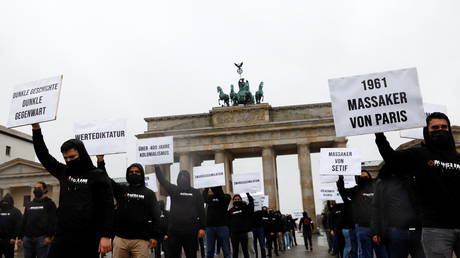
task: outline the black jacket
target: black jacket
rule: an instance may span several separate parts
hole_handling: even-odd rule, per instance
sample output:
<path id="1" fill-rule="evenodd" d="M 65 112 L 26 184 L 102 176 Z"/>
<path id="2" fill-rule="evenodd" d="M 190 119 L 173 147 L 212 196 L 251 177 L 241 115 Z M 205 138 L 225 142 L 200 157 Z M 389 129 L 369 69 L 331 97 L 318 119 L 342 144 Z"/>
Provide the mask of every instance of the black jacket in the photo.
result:
<path id="1" fill-rule="evenodd" d="M 396 170 L 402 174 L 407 174 L 415 176 L 417 199 L 420 205 L 423 227 L 446 228 L 460 228 L 460 206 L 452 203 L 460 199 L 460 193 L 459 189 L 460 181 L 460 156 L 454 149 L 444 150 L 440 150 L 429 144 L 404 150 L 397 151 L 393 150 L 383 134 L 376 134 L 376 141 L 379 151 L 386 163 L 390 164 L 401 169 Z M 430 142 L 425 133 L 425 142 Z"/>
<path id="2" fill-rule="evenodd" d="M 314 224 L 311 218 L 307 217 L 301 217 L 299 223 L 299 231 L 301 231 L 303 229 L 304 232 L 309 231 L 313 231 L 314 229 Z"/>
<path id="3" fill-rule="evenodd" d="M 254 201 L 253 197 L 249 195 L 248 198 L 249 204 L 246 204 L 244 201 L 242 206 L 236 207 L 234 206 L 228 210 L 229 222 L 230 232 L 235 233 L 247 232 L 250 230 L 251 222 L 254 211 Z"/>
<path id="4" fill-rule="evenodd" d="M 352 188 L 345 188 L 343 178 L 340 178 L 337 184 L 338 190 L 343 200 L 347 199 L 351 200 L 351 204 L 353 212 L 353 221 L 360 226 L 365 227 L 369 227 L 371 222 L 372 210 L 372 205 L 374 193 L 374 188 L 375 180 L 369 179 L 370 181 L 364 184 L 355 186 Z"/>
<path id="5" fill-rule="evenodd" d="M 22 236 L 33 237 L 46 236 L 51 238 L 55 235 L 56 227 L 56 205 L 50 198 L 46 197 L 42 199 L 34 199 L 26 205 L 22 222 L 21 233 Z"/>
<path id="6" fill-rule="evenodd" d="M 14 207 L 14 201 L 10 194 L 6 194 L 0 203 L 0 239 L 16 239 L 16 237 L 20 237 L 20 233 L 22 214 L 18 209 Z"/>
<path id="7" fill-rule="evenodd" d="M 130 184 L 126 185 L 117 183 L 111 179 L 114 196 L 116 200 L 115 223 L 115 235 L 127 239 L 142 239 L 146 240 L 151 239 L 159 239 L 159 211 L 158 204 L 155 193 L 151 190 L 145 187 L 145 183 L 140 185 L 136 186 Z M 98 168 L 99 168 L 105 171 L 105 161 L 98 162 Z M 144 180 L 145 177 L 143 167 L 139 163 L 138 167 Z M 126 170 L 126 177 L 128 173 L 128 169 Z"/>
<path id="8" fill-rule="evenodd" d="M 160 219 L 159 234 L 162 240 L 166 234 L 167 236 L 168 230 L 168 226 L 170 214 L 170 212 L 166 210 L 161 210 L 160 208 Z"/>
<path id="9" fill-rule="evenodd" d="M 33 142 L 36 155 L 43 166 L 55 177 L 60 181 L 60 189 L 59 206 L 57 210 L 57 235 L 89 235 L 100 237 L 113 237 L 114 206 L 113 195 L 111 184 L 109 179 L 105 172 L 94 167 L 88 154 L 82 142 L 74 139 L 70 140 L 78 151 L 80 156 L 78 166 L 72 168 L 65 164 L 58 162 L 55 158 L 50 155 L 46 146 L 40 129 L 33 131 Z"/>
<path id="10" fill-rule="evenodd" d="M 156 176 L 159 182 L 170 196 L 171 200 L 171 204 L 169 221 L 168 234 L 175 233 L 191 233 L 200 229 L 205 229 L 205 221 L 206 223 L 204 204 L 202 193 L 198 190 L 190 186 L 183 188 L 171 183 L 165 179 L 159 167 L 155 167 Z"/>
<path id="11" fill-rule="evenodd" d="M 213 194 L 209 195 L 207 190 L 210 188 L 205 188 L 203 192 L 203 197 L 204 201 L 207 205 L 207 209 L 206 218 L 207 218 L 206 225 L 212 227 L 224 226 L 228 225 L 227 211 L 229 203 L 231 198 L 229 194 L 224 194 L 222 187 L 213 187 L 212 190 Z"/>

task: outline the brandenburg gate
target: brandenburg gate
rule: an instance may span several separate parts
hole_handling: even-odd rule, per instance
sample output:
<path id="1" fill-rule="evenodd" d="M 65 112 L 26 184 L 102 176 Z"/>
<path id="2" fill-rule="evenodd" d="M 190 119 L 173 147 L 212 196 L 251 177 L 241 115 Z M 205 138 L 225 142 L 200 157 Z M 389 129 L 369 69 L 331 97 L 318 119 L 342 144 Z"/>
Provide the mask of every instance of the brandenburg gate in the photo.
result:
<path id="1" fill-rule="evenodd" d="M 303 205 L 303 209 L 314 215 L 315 211 L 310 153 L 319 152 L 320 148 L 331 147 L 345 147 L 347 142 L 346 137 L 335 137 L 335 132 L 330 103 L 273 107 L 268 104 L 259 104 L 243 106 L 216 107 L 206 113 L 145 118 L 148 130 L 136 137 L 144 138 L 170 136 L 174 136 L 174 150 L 175 162 L 180 162 L 180 169 L 192 172 L 192 168 L 199 165 L 205 160 L 213 160 L 217 163 L 224 163 L 226 178 L 226 189 L 228 193 L 232 192 L 231 176 L 233 172 L 232 161 L 237 158 L 262 157 L 264 186 L 265 194 L 269 196 L 269 206 L 275 209 L 279 209 L 276 156 L 280 155 L 297 154 Z M 167 177 L 170 172 L 170 166 L 163 165 L 162 168 Z M 147 171 L 152 170 L 151 166 Z"/>

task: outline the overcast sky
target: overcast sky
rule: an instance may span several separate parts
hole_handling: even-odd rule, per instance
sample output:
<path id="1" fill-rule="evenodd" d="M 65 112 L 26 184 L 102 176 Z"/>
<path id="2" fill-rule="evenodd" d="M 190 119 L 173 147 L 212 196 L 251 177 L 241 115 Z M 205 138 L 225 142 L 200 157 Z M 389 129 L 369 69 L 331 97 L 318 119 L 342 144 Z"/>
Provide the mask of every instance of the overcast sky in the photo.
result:
<path id="1" fill-rule="evenodd" d="M 131 154 L 106 157 L 110 176 L 123 176 L 126 163 L 134 162 L 135 135 L 146 130 L 145 117 L 207 112 L 217 105 L 216 86 L 221 86 L 228 92 L 230 84 L 236 84 L 238 77 L 233 62 L 244 61 L 244 75 L 251 83 L 253 90 L 260 81 L 264 81 L 265 101 L 274 106 L 330 102 L 327 79 L 411 67 L 417 67 L 422 94 L 425 102 L 446 105 L 453 124 L 460 124 L 459 102 L 460 66 L 460 39 L 458 31 L 460 27 L 460 3 L 456 1 L 367 1 L 273 1 L 269 0 L 251 1 L 85 1 L 15 1 L 0 1 L 0 115 L 2 124 L 6 124 L 13 85 L 62 74 L 64 78 L 57 120 L 42 125 L 46 141 L 53 154 L 59 158 L 59 145 L 73 135 L 73 122 L 111 118 L 128 118 Z M 301 209 L 300 189 L 298 176 L 297 161 L 295 156 L 278 157 L 278 169 L 282 210 L 288 212 Z M 380 159 L 372 136 L 349 137 L 349 145 L 363 150 L 364 161 Z M 235 162 L 235 172 L 261 170 L 260 159 Z M 394 146 L 406 141 L 391 133 L 391 141 Z M 312 155 L 314 174 L 318 167 L 317 154 Z M 30 133 L 30 127 L 23 127 L 18 130 Z"/>

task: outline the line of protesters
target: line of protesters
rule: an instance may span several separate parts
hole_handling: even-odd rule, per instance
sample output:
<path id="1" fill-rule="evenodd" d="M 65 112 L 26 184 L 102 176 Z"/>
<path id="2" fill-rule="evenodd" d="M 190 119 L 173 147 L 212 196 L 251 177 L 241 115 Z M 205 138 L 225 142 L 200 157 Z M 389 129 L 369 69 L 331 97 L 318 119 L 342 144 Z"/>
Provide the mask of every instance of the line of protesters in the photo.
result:
<path id="1" fill-rule="evenodd" d="M 376 257 L 405 258 L 409 256 L 413 258 L 438 258 L 453 257 L 453 253 L 460 258 L 460 207 L 454 203 L 460 199 L 460 156 L 457 152 L 448 117 L 444 113 L 435 112 L 428 116 L 423 130 L 424 141 L 417 146 L 404 150 L 393 150 L 383 133 L 377 133 L 375 140 L 379 151 L 385 162 L 375 181 L 367 171 L 362 171 L 361 175 L 356 177 L 357 186 L 348 189 L 344 188 L 344 180 L 342 175 L 337 182 L 338 190 L 344 202 L 336 205 L 333 201 L 328 202 L 323 213 L 323 223 L 328 239 L 330 253 L 345 258 L 354 257 L 365 258 Z"/>
<path id="2" fill-rule="evenodd" d="M 202 257 L 213 257 L 220 248 L 225 257 L 238 257 L 240 250 L 245 258 L 252 252 L 251 256 L 260 257 L 272 256 L 272 249 L 278 257 L 278 250 L 282 251 L 290 248 L 295 241 L 296 220 L 277 211 L 270 210 L 266 207 L 259 211 L 254 211 L 254 198 L 247 192 L 248 202 L 244 202 L 242 197 L 237 194 L 232 197 L 232 206 L 229 210 L 230 195 L 224 193 L 221 187 L 215 187 L 201 191 L 192 187 L 189 172 L 184 170 L 179 172 L 176 184 L 170 183 L 164 176 L 159 166 L 155 166 L 156 175 L 160 184 L 171 198 L 170 212 L 166 211 L 164 201 L 157 202 L 155 193 L 145 186 L 145 175 L 142 165 L 135 163 L 129 166 L 126 171 L 126 184 L 118 183 L 108 177 L 103 155 L 97 155 L 97 163 L 95 167 L 82 142 L 74 138 L 62 143 L 61 150 L 65 163 L 61 163 L 49 154 L 39 124 L 32 124 L 33 142 L 36 155 L 41 163 L 60 182 L 59 204 L 58 209 L 51 199 L 47 197 L 47 185 L 43 182 L 38 182 L 34 187 L 34 199 L 26 205 L 24 215 L 14 206 L 13 198 L 8 194 L 0 201 L 0 257 L 13 258 L 15 244 L 24 247 L 25 258 L 60 257 L 100 257 L 113 250 L 113 258 L 149 257 L 151 249 L 155 248 L 156 257 L 160 257 L 163 251 L 166 257 L 177 258 L 184 252 L 186 257 L 196 257 L 200 245 Z M 311 234 L 314 224 L 305 211 L 299 225 L 311 248 Z M 206 235 L 206 254 L 203 239 Z"/>

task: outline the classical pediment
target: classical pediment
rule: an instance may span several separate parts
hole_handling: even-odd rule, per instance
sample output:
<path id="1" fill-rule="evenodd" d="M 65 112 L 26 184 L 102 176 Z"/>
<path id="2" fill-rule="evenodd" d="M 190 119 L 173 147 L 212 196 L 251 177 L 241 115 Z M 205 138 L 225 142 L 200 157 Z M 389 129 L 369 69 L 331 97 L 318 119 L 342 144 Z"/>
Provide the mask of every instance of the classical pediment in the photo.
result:
<path id="1" fill-rule="evenodd" d="M 3 178 L 15 176 L 19 177 L 28 176 L 36 176 L 47 175 L 49 174 L 43 166 L 39 163 L 33 161 L 17 158 L 4 163 L 0 164 L 0 178 Z"/>

